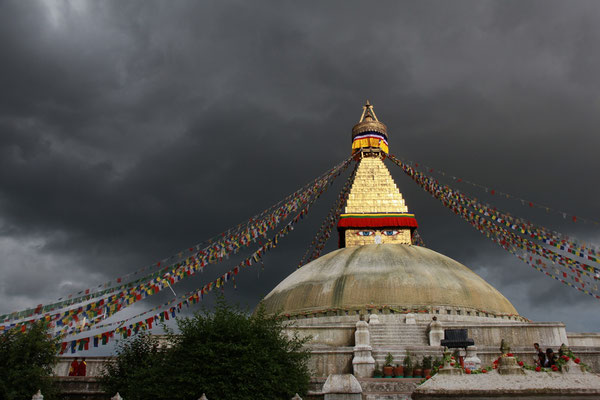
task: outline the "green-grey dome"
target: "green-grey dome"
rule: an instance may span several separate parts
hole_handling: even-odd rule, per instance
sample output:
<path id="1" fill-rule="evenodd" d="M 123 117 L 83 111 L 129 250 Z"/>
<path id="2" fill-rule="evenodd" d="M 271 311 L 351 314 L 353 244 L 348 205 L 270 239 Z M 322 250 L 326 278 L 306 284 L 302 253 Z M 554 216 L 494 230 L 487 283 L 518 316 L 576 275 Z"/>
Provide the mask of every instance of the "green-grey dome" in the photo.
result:
<path id="1" fill-rule="evenodd" d="M 450 258 L 424 247 L 398 244 L 375 244 L 336 250 L 307 264 L 287 277 L 268 294 L 263 301 L 267 313 L 279 312 L 290 315 L 324 312 L 334 310 L 356 310 L 370 307 L 374 308 L 427 309 L 444 306 L 498 315 L 518 315 L 516 309 L 502 294 L 467 267 Z"/>

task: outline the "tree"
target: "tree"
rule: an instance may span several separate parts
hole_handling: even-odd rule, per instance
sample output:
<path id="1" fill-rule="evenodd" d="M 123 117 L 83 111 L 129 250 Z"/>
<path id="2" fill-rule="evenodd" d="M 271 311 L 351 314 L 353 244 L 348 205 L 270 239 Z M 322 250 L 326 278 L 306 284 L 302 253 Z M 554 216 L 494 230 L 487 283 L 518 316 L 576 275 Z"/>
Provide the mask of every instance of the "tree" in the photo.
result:
<path id="1" fill-rule="evenodd" d="M 0 334 L 0 399 L 10 400 L 15 399 L 28 399 L 40 389 L 46 399 L 51 399 L 56 393 L 56 388 L 51 378 L 53 368 L 57 362 L 57 340 L 50 338 L 47 323 L 37 322 L 27 328 L 25 332 L 12 329 Z"/>
<path id="2" fill-rule="evenodd" d="M 157 338 L 145 333 L 140 333 L 130 340 L 119 343 L 115 362 L 106 362 L 102 381 L 105 392 L 112 396 L 118 392 L 126 399 L 133 399 L 167 398 L 163 394 L 166 382 L 170 375 L 161 376 L 167 372 L 166 358 L 168 353 L 161 347 Z"/>
<path id="3" fill-rule="evenodd" d="M 197 398 L 204 392 L 210 400 L 225 399 L 229 400 L 262 399 L 289 399 L 297 392 L 301 394 L 306 392 L 310 376 L 307 365 L 309 354 L 303 347 L 307 340 L 288 336 L 284 333 L 282 322 L 275 318 L 266 316 L 260 306 L 256 313 L 249 315 L 230 305 L 220 298 L 214 311 L 197 313 L 193 317 L 177 319 L 180 334 L 169 333 L 166 346 L 159 346 L 157 340 L 147 335 L 142 335 L 122 345 L 112 366 L 107 367 L 104 380 L 107 393 L 120 392 L 126 400 L 155 398 L 160 399 L 187 400 Z"/>

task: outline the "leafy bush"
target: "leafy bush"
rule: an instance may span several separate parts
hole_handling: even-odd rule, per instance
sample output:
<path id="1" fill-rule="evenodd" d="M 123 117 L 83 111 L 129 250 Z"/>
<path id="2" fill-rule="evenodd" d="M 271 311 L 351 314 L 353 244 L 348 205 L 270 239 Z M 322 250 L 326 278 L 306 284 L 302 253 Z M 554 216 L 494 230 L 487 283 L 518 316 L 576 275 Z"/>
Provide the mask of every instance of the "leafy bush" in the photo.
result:
<path id="1" fill-rule="evenodd" d="M 230 400 L 291 398 L 295 393 L 306 394 L 310 376 L 307 365 L 309 353 L 302 348 L 308 339 L 290 338 L 283 332 L 283 325 L 279 320 L 266 316 L 260 307 L 255 314 L 250 316 L 234 307 L 228 305 L 220 298 L 214 312 L 205 311 L 188 318 L 177 319 L 180 335 L 168 334 L 167 346 L 159 346 L 157 340 L 149 336 L 141 336 L 123 344 L 118 353 L 114 365 L 107 365 L 104 381 L 104 386 L 108 393 L 119 392 L 126 400 L 160 399 L 187 400 L 200 397 L 203 392 L 210 399 L 226 399 Z"/>
<path id="2" fill-rule="evenodd" d="M 393 355 L 390 353 L 389 352 L 386 356 L 385 362 L 385 366 L 393 366 L 393 360 L 394 362 Z"/>
<path id="3" fill-rule="evenodd" d="M 44 395 L 45 399 L 53 399 L 56 393 L 56 389 L 51 378 L 53 368 L 57 361 L 57 341 L 49 337 L 47 324 L 39 322 L 29 326 L 25 333 L 12 329 L 0 334 L 0 399 L 11 400 L 29 399 L 40 389 Z"/>
<path id="4" fill-rule="evenodd" d="M 425 356 L 423 359 L 423 369 L 431 369 L 432 367 L 432 356 Z"/>

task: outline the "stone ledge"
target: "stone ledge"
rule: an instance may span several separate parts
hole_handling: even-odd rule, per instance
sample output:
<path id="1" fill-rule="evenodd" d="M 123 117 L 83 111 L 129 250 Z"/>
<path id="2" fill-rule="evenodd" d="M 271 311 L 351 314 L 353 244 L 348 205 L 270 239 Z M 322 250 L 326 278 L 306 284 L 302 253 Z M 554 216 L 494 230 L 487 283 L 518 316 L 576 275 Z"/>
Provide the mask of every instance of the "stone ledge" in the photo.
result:
<path id="1" fill-rule="evenodd" d="M 564 374 L 556 372 L 540 372 L 524 371 L 526 375 L 511 375 L 507 376 L 499 375 L 495 370 L 487 374 L 448 376 L 436 375 L 419 387 L 413 392 L 412 399 L 462 398 L 466 399 L 511 398 L 515 397 L 522 398 L 556 398 L 567 399 L 584 398 L 600 398 L 600 377 L 593 373 L 579 374 Z"/>

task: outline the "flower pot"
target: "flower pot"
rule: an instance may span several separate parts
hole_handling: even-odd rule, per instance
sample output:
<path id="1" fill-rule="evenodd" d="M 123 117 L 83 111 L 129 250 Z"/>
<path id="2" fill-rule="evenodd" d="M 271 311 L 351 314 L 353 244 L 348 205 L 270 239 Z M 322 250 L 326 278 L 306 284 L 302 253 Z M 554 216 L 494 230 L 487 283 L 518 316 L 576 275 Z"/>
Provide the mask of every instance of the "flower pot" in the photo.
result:
<path id="1" fill-rule="evenodd" d="M 431 369 L 423 369 L 423 376 L 430 376 L 431 374 Z"/>
<path id="2" fill-rule="evenodd" d="M 398 378 L 404 377 L 403 376 L 403 370 L 404 370 L 403 366 L 398 366 L 394 368 L 394 376 Z"/>
<path id="3" fill-rule="evenodd" d="M 390 366 L 385 366 L 384 365 L 383 370 L 384 377 L 393 377 L 394 375 L 394 367 Z"/>
<path id="4" fill-rule="evenodd" d="M 411 368 L 406 368 L 405 366 L 404 371 L 404 377 L 407 378 L 412 378 L 413 376 L 413 369 Z"/>
<path id="5" fill-rule="evenodd" d="M 413 371 L 413 377 L 421 377 L 423 374 L 423 370 L 420 368 L 415 368 Z"/>

